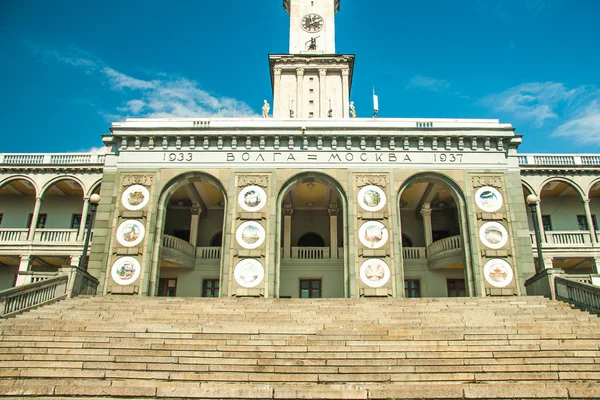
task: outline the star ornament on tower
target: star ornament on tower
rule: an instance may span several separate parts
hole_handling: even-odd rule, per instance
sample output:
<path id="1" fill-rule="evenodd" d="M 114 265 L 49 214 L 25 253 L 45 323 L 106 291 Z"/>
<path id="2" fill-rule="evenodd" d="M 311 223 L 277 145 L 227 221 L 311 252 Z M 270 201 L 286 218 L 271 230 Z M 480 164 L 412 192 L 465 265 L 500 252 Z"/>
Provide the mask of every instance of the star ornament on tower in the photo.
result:
<path id="1" fill-rule="evenodd" d="M 316 14 L 307 14 L 302 18 L 301 23 L 302 29 L 308 32 L 312 33 L 319 32 L 323 28 L 324 20 L 320 15 Z"/>

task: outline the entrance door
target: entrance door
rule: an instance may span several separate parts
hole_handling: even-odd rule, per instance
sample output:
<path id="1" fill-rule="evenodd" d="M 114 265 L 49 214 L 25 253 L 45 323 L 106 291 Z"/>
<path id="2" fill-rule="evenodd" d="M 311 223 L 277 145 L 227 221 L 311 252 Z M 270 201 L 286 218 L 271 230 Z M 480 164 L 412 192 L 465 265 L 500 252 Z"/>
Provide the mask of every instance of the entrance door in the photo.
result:
<path id="1" fill-rule="evenodd" d="M 322 289 L 321 279 L 300 279 L 300 298 L 321 298 L 321 287 Z"/>
<path id="2" fill-rule="evenodd" d="M 466 291 L 465 280 L 463 279 L 447 279 L 447 287 L 448 297 L 466 297 Z"/>

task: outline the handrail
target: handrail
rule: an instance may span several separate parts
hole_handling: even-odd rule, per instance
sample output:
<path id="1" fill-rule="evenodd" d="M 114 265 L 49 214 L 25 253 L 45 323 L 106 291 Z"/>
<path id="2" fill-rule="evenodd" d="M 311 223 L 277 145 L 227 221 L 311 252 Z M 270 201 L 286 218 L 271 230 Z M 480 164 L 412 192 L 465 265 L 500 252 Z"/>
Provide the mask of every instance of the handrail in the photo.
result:
<path id="1" fill-rule="evenodd" d="M 426 259 L 427 257 L 427 249 L 424 247 L 404 247 L 403 250 L 403 258 L 406 260 L 411 260 Z"/>
<path id="2" fill-rule="evenodd" d="M 197 247 L 196 250 L 196 258 L 200 259 L 211 260 L 219 260 L 221 257 L 221 247 Z"/>
<path id="3" fill-rule="evenodd" d="M 593 312 L 593 313 L 600 314 L 600 287 L 585 283 L 566 277 L 556 276 L 554 280 L 555 283 L 556 297 L 559 300 L 565 301 L 570 303 L 581 309 Z"/>
<path id="4" fill-rule="evenodd" d="M 460 235 L 457 235 L 439 240 L 429 245 L 427 249 L 427 253 L 429 258 L 430 258 L 444 251 L 462 249 L 461 239 Z"/>
<path id="5" fill-rule="evenodd" d="M 24 228 L 8 228 L 6 229 L 0 229 L 0 242 L 4 243 L 13 242 L 18 242 L 27 241 L 27 237 L 30 229 Z"/>
<path id="6" fill-rule="evenodd" d="M 8 317 L 16 314 L 39 306 L 66 298 L 67 295 L 68 275 L 60 275 L 55 277 L 37 282 L 0 291 L 0 317 Z"/>

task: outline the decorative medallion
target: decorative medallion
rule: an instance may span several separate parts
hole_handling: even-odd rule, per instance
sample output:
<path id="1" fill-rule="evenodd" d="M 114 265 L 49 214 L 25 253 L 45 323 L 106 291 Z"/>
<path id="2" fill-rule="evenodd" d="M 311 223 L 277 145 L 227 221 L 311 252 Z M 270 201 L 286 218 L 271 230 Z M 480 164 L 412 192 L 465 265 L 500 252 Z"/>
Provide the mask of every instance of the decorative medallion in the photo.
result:
<path id="1" fill-rule="evenodd" d="M 367 247 L 374 249 L 379 248 L 386 244 L 388 239 L 388 232 L 386 227 L 381 223 L 377 221 L 368 221 L 361 226 L 359 230 L 359 238 L 362 244 Z"/>
<path id="2" fill-rule="evenodd" d="M 490 186 L 486 186 L 480 188 L 476 191 L 475 198 L 476 203 L 480 209 L 486 212 L 495 212 L 499 210 L 502 206 L 503 202 L 502 196 L 498 190 Z"/>
<path id="3" fill-rule="evenodd" d="M 236 238 L 238 243 L 243 247 L 247 249 L 254 249 L 260 246 L 264 242 L 265 238 L 265 231 L 262 225 L 257 222 L 253 221 L 245 222 L 239 226 L 236 232 Z"/>
<path id="4" fill-rule="evenodd" d="M 367 211 L 373 212 L 381 210 L 385 206 L 386 202 L 386 196 L 384 192 L 380 187 L 372 185 L 363 187 L 358 194 L 358 201 L 360 206 Z"/>
<path id="5" fill-rule="evenodd" d="M 254 186 L 248 186 L 241 190 L 238 197 L 238 201 L 240 206 L 246 211 L 253 212 L 258 211 L 263 208 L 266 203 L 267 196 L 265 191 L 261 187 L 253 185 Z"/>
<path id="6" fill-rule="evenodd" d="M 134 185 L 129 187 L 123 192 L 122 197 L 122 203 L 125 208 L 132 211 L 139 210 L 146 206 L 149 201 L 150 196 L 148 190 L 145 186 L 139 185 Z"/>
<path id="7" fill-rule="evenodd" d="M 130 257 L 122 257 L 115 261 L 112 267 L 111 271 L 111 275 L 113 280 L 120 285 L 128 285 L 136 281 L 140 274 L 141 268 L 140 264 L 136 258 Z"/>
<path id="8" fill-rule="evenodd" d="M 364 283 L 370 287 L 375 288 L 382 287 L 389 281 L 390 277 L 390 271 L 389 267 L 386 262 L 380 259 L 367 259 L 362 265 L 360 269 L 360 275 L 361 279 Z"/>
<path id="9" fill-rule="evenodd" d="M 507 286 L 512 282 L 513 278 L 513 272 L 511 266 L 505 260 L 499 259 L 492 259 L 485 264 L 484 269 L 484 275 L 487 282 L 491 285 L 498 288 L 503 288 Z"/>
<path id="10" fill-rule="evenodd" d="M 117 230 L 117 241 L 122 245 L 126 247 L 132 247 L 137 245 L 142 242 L 145 234 L 145 230 L 144 226 L 140 221 L 136 220 L 126 220 L 120 224 Z"/>
<path id="11" fill-rule="evenodd" d="M 260 284 L 264 277 L 264 268 L 262 264 L 257 260 L 253 259 L 244 259 L 238 263 L 235 267 L 234 272 L 234 277 L 237 283 L 241 286 L 247 288 L 251 288 L 255 287 Z"/>
<path id="12" fill-rule="evenodd" d="M 483 224 L 479 231 L 479 236 L 481 241 L 488 247 L 492 249 L 499 249 L 505 246 L 508 240 L 508 232 L 504 226 L 497 222 L 487 222 Z"/>

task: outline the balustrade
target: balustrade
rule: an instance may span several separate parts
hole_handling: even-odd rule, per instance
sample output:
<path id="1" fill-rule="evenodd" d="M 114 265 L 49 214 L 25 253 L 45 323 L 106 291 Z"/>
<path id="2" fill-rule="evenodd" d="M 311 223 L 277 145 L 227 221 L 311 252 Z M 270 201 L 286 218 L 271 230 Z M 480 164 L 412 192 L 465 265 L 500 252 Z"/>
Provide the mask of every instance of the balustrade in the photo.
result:
<path id="1" fill-rule="evenodd" d="M 588 231 L 546 231 L 545 234 L 548 245 L 574 246 L 578 246 L 591 245 L 591 240 L 590 235 Z"/>
<path id="2" fill-rule="evenodd" d="M 458 235 L 439 240 L 431 244 L 427 249 L 427 253 L 428 257 L 432 257 L 438 254 L 446 251 L 453 250 L 461 249 L 462 247 L 461 241 L 461 237 Z"/>
<path id="3" fill-rule="evenodd" d="M 104 164 L 105 160 L 105 154 L 89 153 L 57 153 L 51 154 L 47 154 L 0 154 L 0 164 L 15 165 L 32 165 L 49 164 L 54 165 L 77 164 Z"/>
<path id="4" fill-rule="evenodd" d="M 79 243 L 77 240 L 77 235 L 78 231 L 75 229 L 36 229 L 34 236 L 34 242 L 43 243 Z"/>
<path id="5" fill-rule="evenodd" d="M 163 247 L 180 251 L 190 256 L 195 257 L 195 249 L 193 245 L 186 241 L 182 239 L 168 235 L 163 235 Z"/>
<path id="6" fill-rule="evenodd" d="M 298 259 L 330 259 L 330 249 L 326 247 L 291 247 L 291 258 Z"/>
<path id="7" fill-rule="evenodd" d="M 567 276 L 564 277 L 556 276 L 555 279 L 556 298 L 573 304 L 579 308 L 590 310 L 597 313 L 600 313 L 600 287 L 578 281 Z"/>
<path id="8" fill-rule="evenodd" d="M 197 247 L 196 250 L 196 258 L 208 260 L 219 260 L 221 257 L 221 247 Z"/>
<path id="9" fill-rule="evenodd" d="M 67 288 L 68 276 L 64 275 L 60 275 L 34 283 L 13 288 L 0 292 L 0 316 L 6 317 L 40 305 L 61 299 L 67 297 Z"/>
<path id="10" fill-rule="evenodd" d="M 18 242 L 27 241 L 27 238 L 29 230 L 25 228 L 23 229 L 0 229 L 0 242 L 3 243 Z"/>
<path id="11" fill-rule="evenodd" d="M 403 258 L 406 260 L 411 260 L 426 259 L 427 257 L 427 249 L 424 247 L 406 247 L 404 248 L 403 249 Z"/>

